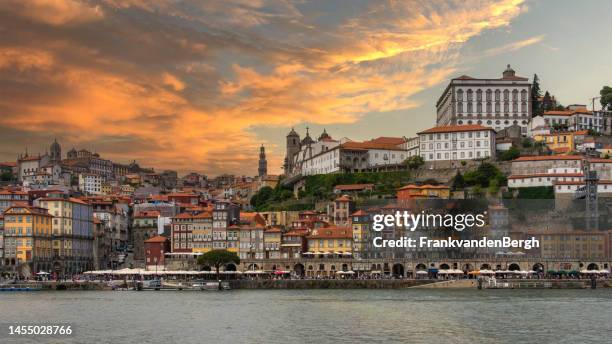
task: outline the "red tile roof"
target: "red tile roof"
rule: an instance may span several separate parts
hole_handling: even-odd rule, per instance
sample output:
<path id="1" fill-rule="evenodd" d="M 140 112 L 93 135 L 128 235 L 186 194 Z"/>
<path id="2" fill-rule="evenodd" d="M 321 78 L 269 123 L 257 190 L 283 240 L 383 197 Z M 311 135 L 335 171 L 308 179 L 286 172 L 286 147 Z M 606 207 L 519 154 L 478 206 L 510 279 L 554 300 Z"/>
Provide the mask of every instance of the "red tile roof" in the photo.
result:
<path id="1" fill-rule="evenodd" d="M 156 236 L 154 237 L 144 241 L 146 243 L 164 243 L 168 240 L 166 237 L 160 236 Z"/>
<path id="2" fill-rule="evenodd" d="M 352 238 L 352 231 L 350 227 L 337 227 L 333 226 L 331 227 L 325 227 L 313 230 L 311 234 L 307 237 L 313 239 L 330 239 L 337 238 L 348 239 Z"/>
<path id="3" fill-rule="evenodd" d="M 266 228 L 265 233 L 280 233 L 282 232 L 281 228 L 277 227 L 272 227 L 267 229 Z"/>
<path id="4" fill-rule="evenodd" d="M 581 173 L 542 173 L 540 174 L 522 174 L 512 175 L 507 178 L 510 179 L 521 179 L 527 178 L 548 177 L 581 177 L 585 176 Z"/>
<path id="5" fill-rule="evenodd" d="M 533 161 L 559 160 L 580 160 L 584 159 L 584 157 L 579 155 L 553 155 L 549 156 L 528 156 L 520 157 L 514 160 L 512 160 L 512 162 Z"/>
<path id="6" fill-rule="evenodd" d="M 373 188 L 375 184 L 344 184 L 342 185 L 338 185 L 334 186 L 334 189 L 344 191 L 355 190 L 359 190 L 367 188 Z"/>
<path id="7" fill-rule="evenodd" d="M 419 134 L 440 133 L 460 132 L 471 131 L 478 131 L 487 130 L 494 131 L 494 129 L 480 125 L 452 125 L 450 126 L 442 126 L 434 127 L 417 133 Z"/>
<path id="8" fill-rule="evenodd" d="M 135 214 L 134 218 L 156 218 L 160 216 L 160 212 L 155 210 L 152 210 L 148 211 L 141 211 Z"/>
<path id="9" fill-rule="evenodd" d="M 366 143 L 381 144 L 390 145 L 398 145 L 402 144 L 406 142 L 406 139 L 405 139 L 401 137 L 379 137 L 371 140 L 365 141 L 363 142 Z"/>
<path id="10" fill-rule="evenodd" d="M 422 185 L 409 184 L 398 189 L 398 190 L 417 189 L 449 189 L 449 186 L 441 185 L 432 185 L 428 184 Z"/>
<path id="11" fill-rule="evenodd" d="M 557 185 L 583 185 L 586 183 L 583 181 L 555 181 L 554 184 Z M 599 179 L 598 184 L 612 185 L 612 180 L 600 180 Z M 610 191 L 611 193 L 612 191 L 612 190 Z"/>
<path id="12" fill-rule="evenodd" d="M 346 195 L 343 195 L 335 199 L 335 201 L 350 201 L 352 200 L 350 196 Z"/>
<path id="13" fill-rule="evenodd" d="M 373 149 L 394 150 L 403 150 L 403 149 L 393 144 L 373 142 L 363 142 L 349 141 L 340 145 L 341 148 L 353 150 L 364 150 Z"/>
<path id="14" fill-rule="evenodd" d="M 173 218 L 180 219 L 192 219 L 193 217 L 193 215 L 189 213 L 181 213 L 176 216 Z"/>
<path id="15" fill-rule="evenodd" d="M 283 234 L 283 236 L 305 236 L 308 234 L 308 230 L 306 229 L 293 229 L 295 230 L 291 230 Z"/>

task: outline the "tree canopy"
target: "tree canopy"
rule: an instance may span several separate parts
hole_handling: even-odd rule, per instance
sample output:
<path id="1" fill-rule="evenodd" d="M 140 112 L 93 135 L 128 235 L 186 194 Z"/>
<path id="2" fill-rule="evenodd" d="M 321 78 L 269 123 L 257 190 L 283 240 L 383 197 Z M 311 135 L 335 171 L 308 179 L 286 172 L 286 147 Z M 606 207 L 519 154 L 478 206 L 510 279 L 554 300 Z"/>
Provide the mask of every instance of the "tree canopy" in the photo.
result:
<path id="1" fill-rule="evenodd" d="M 482 163 L 476 170 L 467 172 L 464 176 L 465 184 L 469 186 L 479 186 L 483 188 L 489 187 L 491 182 L 494 180 L 496 180 L 495 184 L 497 187 L 506 185 L 507 181 L 506 177 L 503 174 L 496 166 L 490 163 Z"/>
<path id="2" fill-rule="evenodd" d="M 416 155 L 409 157 L 402 162 L 406 166 L 410 169 L 416 169 L 423 165 L 424 164 L 424 160 L 421 156 Z"/>
<path id="3" fill-rule="evenodd" d="M 203 254 L 198 257 L 197 261 L 199 265 L 204 266 L 208 265 L 214 267 L 217 275 L 217 280 L 219 277 L 219 271 L 220 267 L 232 263 L 237 265 L 240 264 L 240 258 L 235 252 L 231 252 L 226 250 L 213 250 Z"/>
<path id="4" fill-rule="evenodd" d="M 612 87 L 608 86 L 603 86 L 603 87 L 600 92 L 600 97 L 601 95 L 600 102 L 603 110 L 612 110 Z"/>
<path id="5" fill-rule="evenodd" d="M 513 160 L 519 157 L 520 155 L 520 150 L 514 146 L 511 146 L 509 150 L 500 153 L 498 157 L 500 161 L 508 161 Z"/>
<path id="6" fill-rule="evenodd" d="M 532 115 L 533 117 L 538 116 L 543 114 L 543 109 L 541 105 L 540 96 L 541 98 L 541 92 L 539 84 L 539 79 L 537 75 L 538 74 L 534 74 L 532 86 L 531 91 L 532 111 Z"/>
<path id="7" fill-rule="evenodd" d="M 280 183 L 274 188 L 267 186 L 263 187 L 251 197 L 250 204 L 257 210 L 261 210 L 267 205 L 284 201 L 293 198 L 293 192 L 289 189 L 280 185 Z"/>

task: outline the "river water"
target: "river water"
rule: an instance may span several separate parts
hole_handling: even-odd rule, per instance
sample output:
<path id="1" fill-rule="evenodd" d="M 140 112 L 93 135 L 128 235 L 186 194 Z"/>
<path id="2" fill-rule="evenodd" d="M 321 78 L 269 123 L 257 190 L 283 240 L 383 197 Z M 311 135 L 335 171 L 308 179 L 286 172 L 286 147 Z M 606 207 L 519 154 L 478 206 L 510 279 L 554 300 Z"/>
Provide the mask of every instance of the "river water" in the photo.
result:
<path id="1" fill-rule="evenodd" d="M 235 290 L 227 292 L 197 291 L 88 291 L 0 293 L 0 323 L 2 327 L 1 343 L 290 343 L 387 343 L 391 342 L 430 343 L 612 343 L 612 290 L 542 290 L 408 289 L 404 290 Z M 6 337 L 7 324 L 70 324 L 75 331 L 72 337 Z"/>

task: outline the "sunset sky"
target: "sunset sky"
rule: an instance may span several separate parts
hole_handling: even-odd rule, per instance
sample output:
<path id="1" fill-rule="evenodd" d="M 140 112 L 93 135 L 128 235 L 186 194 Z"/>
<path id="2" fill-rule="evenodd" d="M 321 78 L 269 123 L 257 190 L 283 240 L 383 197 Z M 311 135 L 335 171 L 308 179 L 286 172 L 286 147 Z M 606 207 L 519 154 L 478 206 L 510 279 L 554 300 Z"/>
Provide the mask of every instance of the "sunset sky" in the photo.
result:
<path id="1" fill-rule="evenodd" d="M 135 158 L 141 165 L 184 172 L 256 174 L 258 147 L 264 143 L 268 153 L 269 173 L 281 173 L 285 135 L 293 126 L 302 135 L 307 125 L 317 137 L 324 128 L 333 136 L 361 140 L 381 136 L 410 136 L 435 124 L 435 102 L 450 78 L 465 74 L 480 77 L 498 77 L 509 62 L 520 76 L 540 75 L 542 88 L 550 90 L 562 104 L 588 103 L 604 84 L 612 85 L 612 47 L 609 36 L 612 1 L 523 1 L 519 0 L 479 1 L 294 1 L 236 0 L 231 1 L 115 0 L 78 2 L 73 0 L 5 0 L 0 2 L 0 161 L 10 161 L 27 148 L 29 152 L 43 152 L 56 137 L 66 153 L 72 147 L 91 149 L 114 161 L 128 162 Z"/>

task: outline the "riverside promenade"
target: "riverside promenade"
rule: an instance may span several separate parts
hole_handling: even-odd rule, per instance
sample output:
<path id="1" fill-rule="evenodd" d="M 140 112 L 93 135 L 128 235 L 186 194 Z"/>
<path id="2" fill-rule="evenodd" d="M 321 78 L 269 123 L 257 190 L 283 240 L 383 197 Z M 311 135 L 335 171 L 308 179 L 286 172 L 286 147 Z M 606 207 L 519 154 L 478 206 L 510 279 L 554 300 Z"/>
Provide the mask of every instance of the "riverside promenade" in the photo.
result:
<path id="1" fill-rule="evenodd" d="M 436 279 L 370 279 L 366 280 L 352 279 L 240 279 L 226 281 L 232 289 L 398 289 L 421 288 L 450 289 L 476 289 L 478 284 L 476 279 L 440 280 Z M 90 290 L 113 290 L 113 284 L 115 288 L 130 289 L 136 287 L 133 280 L 115 280 L 111 281 L 59 281 L 6 283 L 0 285 L 1 291 L 27 291 L 25 289 L 32 291 L 53 291 Z M 498 281 L 498 285 L 494 287 L 485 285 L 483 289 L 582 289 L 591 288 L 591 281 L 587 279 L 504 279 Z M 596 288 L 612 288 L 612 279 L 607 279 L 596 280 Z M 199 288 L 191 288 L 192 281 L 182 281 L 181 290 L 199 290 Z"/>

